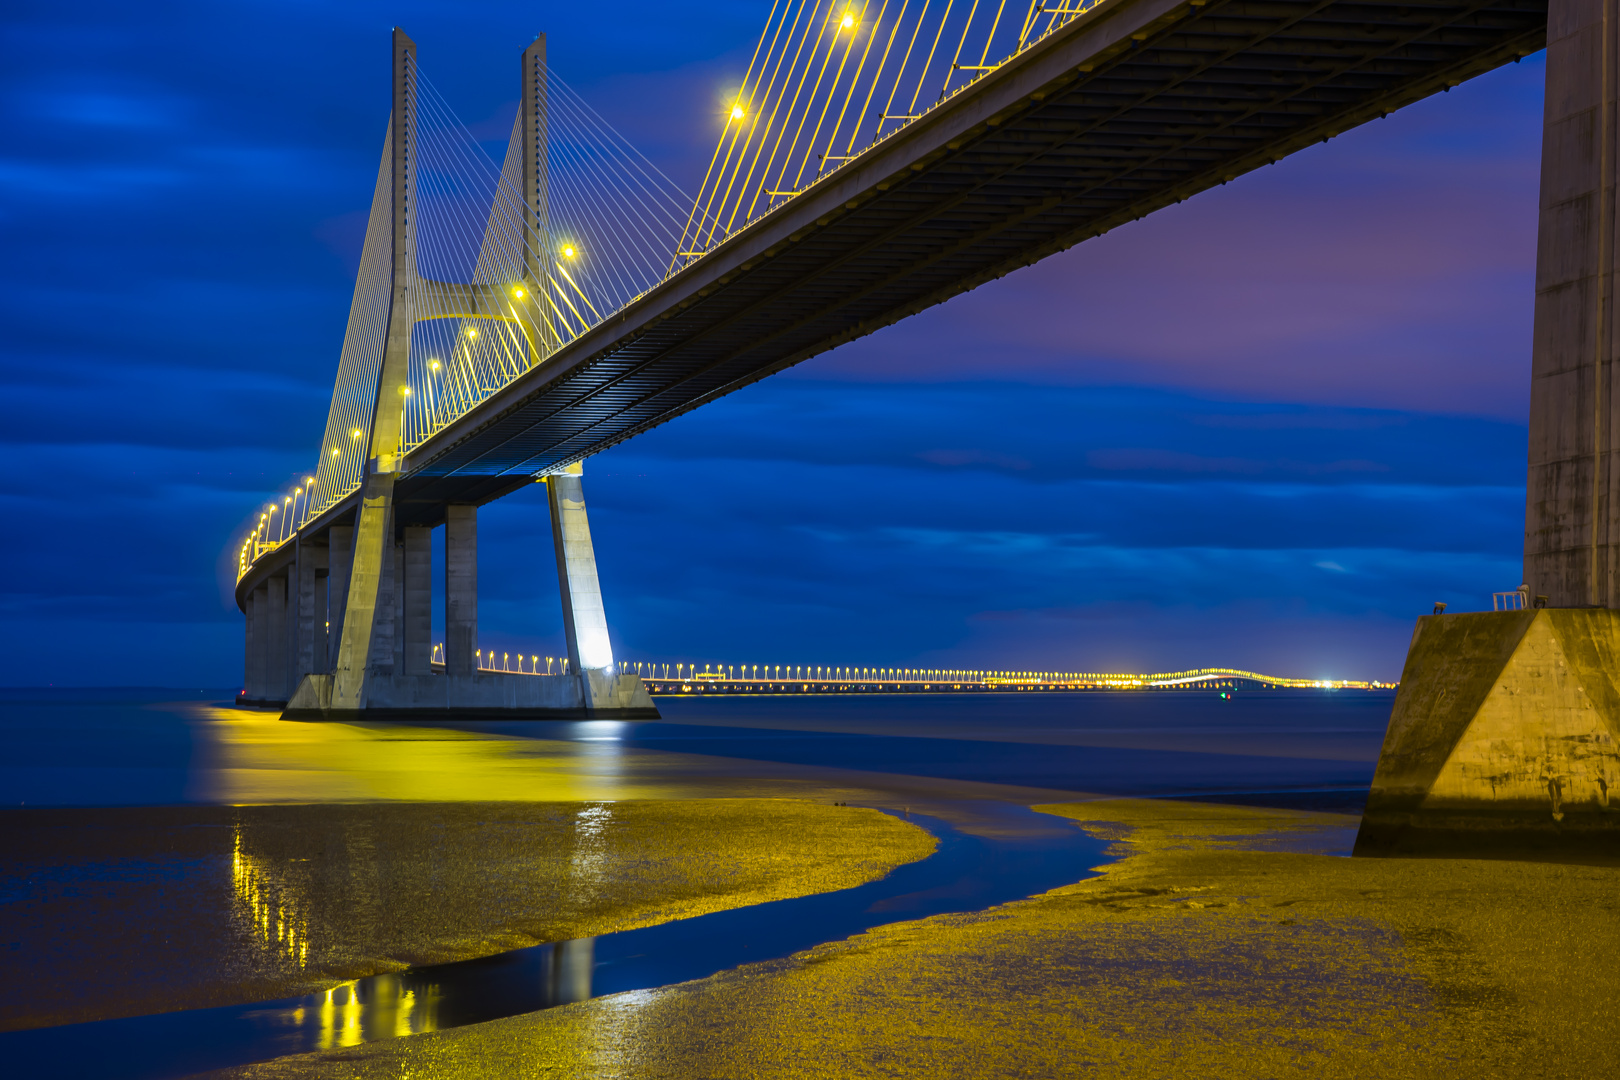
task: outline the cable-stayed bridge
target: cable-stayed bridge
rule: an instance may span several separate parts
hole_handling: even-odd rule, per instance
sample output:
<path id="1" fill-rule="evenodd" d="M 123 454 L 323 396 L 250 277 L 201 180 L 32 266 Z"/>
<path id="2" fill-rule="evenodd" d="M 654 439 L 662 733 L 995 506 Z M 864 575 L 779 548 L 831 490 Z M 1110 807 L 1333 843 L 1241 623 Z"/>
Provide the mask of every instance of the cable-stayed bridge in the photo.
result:
<path id="1" fill-rule="evenodd" d="M 488 157 L 421 72 L 415 42 L 394 32 L 392 108 L 327 429 L 310 479 L 263 516 L 241 549 L 237 600 L 249 617 L 245 698 L 323 710 L 436 708 L 650 710 L 639 681 L 614 666 L 585 513 L 580 463 L 593 454 L 761 378 L 1075 244 L 1543 47 L 1549 22 L 1547 0 L 1381 3 L 1321 0 L 1032 0 L 1025 6 L 951 0 L 776 0 L 696 196 L 681 193 L 553 74 L 540 37 L 520 57 L 521 104 L 503 160 Z M 572 672 L 569 682 L 505 680 L 476 666 L 476 507 L 541 479 L 547 482 Z M 444 665 L 431 662 L 432 528 L 446 528 Z"/>

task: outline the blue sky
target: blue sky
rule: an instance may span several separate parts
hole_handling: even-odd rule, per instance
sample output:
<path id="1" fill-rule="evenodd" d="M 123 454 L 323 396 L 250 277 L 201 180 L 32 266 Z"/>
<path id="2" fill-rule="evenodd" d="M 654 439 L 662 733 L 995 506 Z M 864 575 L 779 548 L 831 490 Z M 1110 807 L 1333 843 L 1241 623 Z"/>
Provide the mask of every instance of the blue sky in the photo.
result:
<path id="1" fill-rule="evenodd" d="M 1142 669 L 1227 665 L 1307 677 L 1396 677 L 1414 619 L 1438 599 L 1466 611 L 1519 584 L 1542 69 L 1537 55 L 1041 263 L 682 418 L 586 463 L 586 486 L 610 619 L 620 657 L 771 662 Z M 527 4 L 10 4 L 2 18 L 0 209 L 4 399 L 0 608 L 0 684 L 236 685 L 241 675 L 241 618 L 229 598 L 229 562 L 244 522 L 312 465 L 326 411 L 387 110 L 388 29 L 397 23 L 418 39 L 425 72 L 474 130 L 499 130 L 515 105 L 517 54 L 544 28 L 554 68 L 684 188 L 695 189 L 713 143 L 713 103 L 740 75 L 768 4 L 650 5 L 629 1 L 606 19 L 593 9 Z M 483 512 L 481 635 L 494 648 L 557 653 L 561 632 L 543 501 L 525 492 Z"/>

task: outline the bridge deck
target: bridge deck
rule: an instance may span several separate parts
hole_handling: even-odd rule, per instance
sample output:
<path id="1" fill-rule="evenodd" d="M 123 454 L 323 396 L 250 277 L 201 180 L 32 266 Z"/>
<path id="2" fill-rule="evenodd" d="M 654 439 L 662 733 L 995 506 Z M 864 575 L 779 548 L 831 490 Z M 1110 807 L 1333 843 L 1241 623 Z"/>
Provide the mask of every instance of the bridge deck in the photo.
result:
<path id="1" fill-rule="evenodd" d="M 501 391 L 410 454 L 397 490 L 401 523 L 439 521 L 444 502 L 483 502 L 528 483 L 532 473 L 585 457 L 770 374 L 1315 142 L 1544 47 L 1546 0 L 1368 2 L 1360 0 L 1107 0 L 752 225 Z"/>

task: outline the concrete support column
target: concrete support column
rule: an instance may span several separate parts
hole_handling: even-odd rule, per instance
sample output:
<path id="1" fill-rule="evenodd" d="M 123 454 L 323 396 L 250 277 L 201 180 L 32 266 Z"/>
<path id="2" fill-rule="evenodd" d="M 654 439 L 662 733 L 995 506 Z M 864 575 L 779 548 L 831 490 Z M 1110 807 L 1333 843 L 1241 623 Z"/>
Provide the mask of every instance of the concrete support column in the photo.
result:
<path id="1" fill-rule="evenodd" d="M 285 700 L 289 695 L 289 646 L 287 615 L 287 576 L 278 575 L 267 578 L 267 634 L 265 699 L 274 701 Z"/>
<path id="2" fill-rule="evenodd" d="M 1614 299 L 1617 252 L 1616 158 L 1620 137 L 1617 85 L 1620 81 L 1620 0 L 1550 0 L 1532 372 L 1524 579 L 1533 594 L 1547 595 L 1551 607 L 1620 606 L 1616 577 L 1620 545 L 1620 474 L 1615 461 L 1620 404 L 1614 362 L 1618 348 Z"/>
<path id="3" fill-rule="evenodd" d="M 317 571 L 324 560 L 325 548 L 301 539 L 295 540 L 296 548 L 295 568 L 290 571 L 289 582 L 294 582 L 291 609 L 293 624 L 293 671 L 288 693 L 307 675 L 317 671 L 315 647 L 317 610 L 316 605 Z"/>
<path id="4" fill-rule="evenodd" d="M 403 573 L 403 561 L 400 557 L 399 545 L 391 533 L 384 547 L 382 576 L 376 600 L 376 618 L 373 641 L 371 671 L 375 675 L 391 676 L 400 670 L 399 604 Z"/>
<path id="5" fill-rule="evenodd" d="M 576 463 L 565 473 L 550 475 L 546 479 L 567 646 L 571 670 L 578 672 L 606 671 L 614 665 L 582 489 L 582 467 Z"/>
<path id="6" fill-rule="evenodd" d="M 392 635 L 391 618 L 393 524 L 392 501 L 394 474 L 378 473 L 367 477 L 356 526 L 342 632 L 333 677 L 332 708 L 346 710 L 365 707 L 365 686 L 377 663 L 385 657 L 392 672 Z M 385 617 L 388 621 L 386 646 L 374 640 Z"/>
<path id="7" fill-rule="evenodd" d="M 325 671 L 335 670 L 338 648 L 342 638 L 344 616 L 347 603 L 353 554 L 353 526 L 334 526 L 328 530 L 329 546 L 328 606 L 330 625 L 328 632 L 328 659 Z"/>
<path id="8" fill-rule="evenodd" d="M 477 628 L 477 538 L 476 507 L 468 505 L 451 505 L 446 508 L 445 540 L 446 554 L 445 572 L 446 622 L 445 652 L 446 672 L 450 675 L 470 675 L 476 670 Z"/>
<path id="9" fill-rule="evenodd" d="M 250 700 L 257 696 L 257 682 L 255 668 L 256 657 L 255 644 L 254 608 L 255 604 L 255 591 L 250 590 L 244 599 L 245 605 L 245 645 L 242 696 Z"/>
<path id="10" fill-rule="evenodd" d="M 402 671 L 409 675 L 428 675 L 431 671 L 432 594 L 432 528 L 414 526 L 403 529 L 403 618 L 402 622 L 404 649 Z"/>
<path id="11" fill-rule="evenodd" d="M 269 584 L 261 584 L 252 591 L 253 636 L 255 644 L 249 674 L 250 692 L 248 696 L 253 700 L 262 700 L 268 697 L 269 658 L 271 637 L 269 591 Z"/>
<path id="12" fill-rule="evenodd" d="M 329 671 L 329 622 L 332 616 L 329 604 L 329 592 L 330 576 L 329 571 L 317 569 L 316 574 L 314 603 L 315 615 L 313 622 L 312 657 L 313 669 L 311 673 L 319 674 Z"/>

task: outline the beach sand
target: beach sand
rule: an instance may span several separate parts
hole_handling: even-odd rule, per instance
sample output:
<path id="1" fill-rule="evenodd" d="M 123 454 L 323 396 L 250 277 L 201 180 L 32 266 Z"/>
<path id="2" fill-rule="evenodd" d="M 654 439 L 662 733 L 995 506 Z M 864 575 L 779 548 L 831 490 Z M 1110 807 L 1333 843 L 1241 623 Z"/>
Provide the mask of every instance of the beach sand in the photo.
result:
<path id="1" fill-rule="evenodd" d="M 228 1070 L 221 1077 L 842 1077 L 1593 1077 L 1620 1065 L 1619 868 L 1507 861 L 1351 859 L 1312 852 L 1345 849 L 1355 818 L 1169 801 L 1097 801 L 1039 807 L 1115 840 L 1116 860 L 1099 877 L 988 911 L 894 924 L 794 956 L 663 989 L 617 995 L 479 1025 Z"/>

